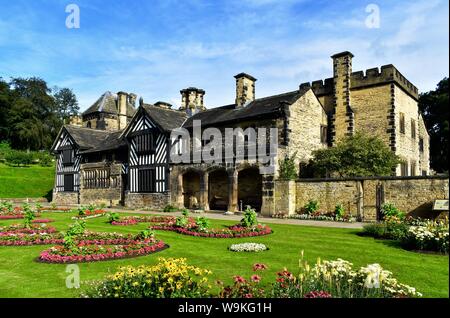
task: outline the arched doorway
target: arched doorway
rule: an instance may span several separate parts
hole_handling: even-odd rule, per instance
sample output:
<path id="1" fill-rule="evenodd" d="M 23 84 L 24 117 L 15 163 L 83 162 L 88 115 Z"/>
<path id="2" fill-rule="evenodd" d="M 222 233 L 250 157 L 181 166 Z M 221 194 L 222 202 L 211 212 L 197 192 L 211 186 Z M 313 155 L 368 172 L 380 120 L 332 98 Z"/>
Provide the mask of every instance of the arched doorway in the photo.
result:
<path id="1" fill-rule="evenodd" d="M 184 208 L 195 209 L 199 208 L 200 204 L 200 173 L 193 171 L 189 171 L 183 174 L 182 189 Z"/>
<path id="2" fill-rule="evenodd" d="M 238 172 L 238 206 L 240 210 L 245 210 L 246 206 L 249 205 L 257 211 L 261 211 L 262 201 L 262 176 L 259 171 L 258 167 L 253 167 L 242 170 Z"/>
<path id="3" fill-rule="evenodd" d="M 222 210 L 226 211 L 228 207 L 228 174 L 225 169 L 219 169 L 209 173 L 208 181 L 208 185 L 209 193 L 208 192 L 209 208 L 212 210 Z"/>

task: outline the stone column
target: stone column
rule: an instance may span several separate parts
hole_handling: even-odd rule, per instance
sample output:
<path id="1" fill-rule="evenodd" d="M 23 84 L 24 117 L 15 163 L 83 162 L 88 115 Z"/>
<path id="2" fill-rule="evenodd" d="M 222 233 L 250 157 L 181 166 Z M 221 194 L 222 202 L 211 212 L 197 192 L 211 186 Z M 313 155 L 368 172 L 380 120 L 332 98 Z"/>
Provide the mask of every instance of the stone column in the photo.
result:
<path id="1" fill-rule="evenodd" d="M 272 175 L 263 175 L 262 184 L 262 201 L 261 214 L 264 216 L 269 216 L 275 213 L 275 206 L 274 183 L 274 176 Z"/>
<path id="2" fill-rule="evenodd" d="M 209 195 L 208 197 L 209 189 L 209 174 L 208 172 L 204 172 L 201 176 L 200 181 L 200 205 L 201 209 L 206 210 L 204 211 L 209 210 Z"/>
<path id="3" fill-rule="evenodd" d="M 177 203 L 178 207 L 184 207 L 184 203 L 183 188 L 183 174 L 179 174 L 177 177 Z"/>
<path id="4" fill-rule="evenodd" d="M 239 211 L 238 210 L 238 172 L 237 170 L 233 170 L 228 173 L 228 211 L 233 212 Z"/>

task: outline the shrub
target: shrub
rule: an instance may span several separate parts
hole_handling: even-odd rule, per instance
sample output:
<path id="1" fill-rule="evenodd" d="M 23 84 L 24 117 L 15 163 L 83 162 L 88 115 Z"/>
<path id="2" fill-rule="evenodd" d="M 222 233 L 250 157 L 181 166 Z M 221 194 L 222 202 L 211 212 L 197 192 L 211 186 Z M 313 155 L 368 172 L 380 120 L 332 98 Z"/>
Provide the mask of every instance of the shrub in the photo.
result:
<path id="1" fill-rule="evenodd" d="M 203 217 L 198 217 L 196 220 L 196 225 L 198 230 L 201 231 L 206 231 L 210 224 L 210 222 L 207 218 Z"/>
<path id="2" fill-rule="evenodd" d="M 116 222 L 120 220 L 120 217 L 118 213 L 114 212 L 108 214 L 108 221 L 109 223 Z"/>
<path id="3" fill-rule="evenodd" d="M 201 297 L 205 298 L 211 296 L 207 275 L 211 275 L 211 271 L 188 265 L 185 258 L 172 259 L 159 258 L 157 264 L 152 266 L 143 265 L 138 267 L 128 266 L 119 268 L 117 272 L 108 276 L 103 281 L 93 282 L 81 296 L 87 298 L 196 298 Z"/>
<path id="4" fill-rule="evenodd" d="M 342 219 L 344 216 L 345 212 L 344 208 L 342 204 L 338 204 L 335 206 L 334 215 L 335 213 L 335 218 L 340 219 Z"/>
<path id="5" fill-rule="evenodd" d="M 257 214 L 254 209 L 253 209 L 249 206 L 247 206 L 244 214 L 244 218 L 240 222 L 243 227 L 252 227 L 257 225 L 258 223 L 257 218 Z"/>
<path id="6" fill-rule="evenodd" d="M 175 212 L 179 211 L 179 209 L 171 205 L 166 205 L 163 210 L 163 212 Z"/>
<path id="7" fill-rule="evenodd" d="M 424 225 L 414 226 L 410 226 L 408 230 L 405 235 L 401 239 L 401 243 L 403 247 L 407 249 L 420 250 L 435 251 L 443 253 L 449 253 L 449 227 L 448 220 L 444 220 L 442 221 L 427 221 Z"/>
<path id="8" fill-rule="evenodd" d="M 286 155 L 284 159 L 280 162 L 279 167 L 279 178 L 282 180 L 293 180 L 297 179 L 297 171 L 296 167 L 295 158 L 297 154 L 297 152 L 296 152 L 291 156 Z"/>
<path id="9" fill-rule="evenodd" d="M 154 237 L 155 234 L 154 231 L 147 229 L 138 233 L 135 237 L 136 240 L 146 240 L 151 238 Z"/>
<path id="10" fill-rule="evenodd" d="M 12 150 L 6 154 L 5 158 L 8 164 L 17 166 L 24 165 L 22 166 L 27 166 L 31 164 L 33 159 L 32 153 L 25 152 L 25 151 L 16 150 Z"/>
<path id="11" fill-rule="evenodd" d="M 24 225 L 26 228 L 30 228 L 33 220 L 35 219 L 35 214 L 33 210 L 31 208 L 29 204 L 25 203 L 22 207 L 24 214 Z"/>
<path id="12" fill-rule="evenodd" d="M 405 213 L 396 208 L 394 204 L 388 203 L 384 203 L 381 208 L 381 212 L 383 216 L 383 218 L 394 217 L 396 217 L 400 219 L 404 219 L 405 215 Z"/>
<path id="13" fill-rule="evenodd" d="M 310 200 L 304 207 L 304 209 L 307 214 L 311 214 L 317 211 L 319 207 L 318 201 L 312 200 Z"/>
<path id="14" fill-rule="evenodd" d="M 40 166 L 47 167 L 51 166 L 53 162 L 53 156 L 47 152 L 43 151 L 39 151 L 41 152 L 35 152 L 33 158 L 38 162 Z"/>
<path id="15" fill-rule="evenodd" d="M 363 226 L 363 230 L 362 234 L 368 236 L 370 236 L 376 238 L 385 238 L 387 230 L 386 229 L 387 227 L 385 223 L 370 223 Z"/>
<path id="16" fill-rule="evenodd" d="M 406 234 L 408 230 L 408 225 L 402 222 L 392 221 L 386 221 L 378 223 L 373 223 L 364 225 L 362 234 L 368 236 L 376 238 L 384 239 L 401 240 Z"/>

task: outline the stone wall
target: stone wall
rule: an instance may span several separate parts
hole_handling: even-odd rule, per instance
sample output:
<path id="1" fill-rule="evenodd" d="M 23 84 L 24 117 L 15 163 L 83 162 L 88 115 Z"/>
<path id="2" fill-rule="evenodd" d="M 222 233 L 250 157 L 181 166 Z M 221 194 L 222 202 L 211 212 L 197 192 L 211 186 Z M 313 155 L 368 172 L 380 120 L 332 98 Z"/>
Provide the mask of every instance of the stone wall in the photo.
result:
<path id="1" fill-rule="evenodd" d="M 418 175 L 419 161 L 419 114 L 417 102 L 397 86 L 395 86 L 395 93 L 394 91 L 395 101 L 396 133 L 396 154 L 408 164 L 408 175 Z M 405 130 L 403 134 L 400 130 L 400 113 L 404 113 Z M 415 138 L 412 137 L 412 119 L 415 123 Z M 414 162 L 416 168 L 412 172 L 411 167 Z M 401 173 L 400 166 L 397 169 L 397 176 Z"/>
<path id="2" fill-rule="evenodd" d="M 127 192 L 125 195 L 125 206 L 129 208 L 141 208 L 158 209 L 162 209 L 170 203 L 170 192 L 164 193 L 133 193 Z"/>
<path id="3" fill-rule="evenodd" d="M 108 206 L 116 206 L 122 203 L 122 180 L 121 175 L 122 163 L 117 163 L 99 162 L 97 163 L 90 163 L 82 164 L 80 170 L 80 204 L 105 204 Z M 100 176 L 100 172 L 107 174 L 108 183 L 106 188 L 97 187 L 95 188 L 88 188 L 85 178 L 86 180 L 87 173 L 97 171 Z"/>
<path id="4" fill-rule="evenodd" d="M 296 209 L 297 213 L 311 200 L 317 200 L 320 206 L 318 210 L 332 212 L 337 204 L 342 204 L 346 212 L 348 212 L 364 221 L 372 221 L 377 219 L 377 213 L 383 203 L 392 203 L 401 210 L 413 216 L 428 217 L 436 217 L 438 213 L 432 212 L 432 204 L 435 199 L 449 199 L 449 181 L 447 176 L 429 176 L 425 177 L 395 177 L 373 178 L 335 179 L 303 179 L 296 182 Z M 276 190 L 283 191 L 282 182 L 277 181 Z M 275 193 L 275 198 L 286 196 Z M 283 203 L 279 202 L 274 206 L 278 207 Z"/>
<path id="5" fill-rule="evenodd" d="M 288 128 L 289 126 L 289 138 L 286 151 L 291 156 L 296 152 L 296 157 L 298 162 L 308 162 L 312 157 L 312 151 L 326 147 L 326 144 L 321 143 L 321 126 L 327 126 L 327 116 L 322 106 L 314 94 L 312 90 L 309 90 L 289 107 Z"/>
<path id="6" fill-rule="evenodd" d="M 79 204 L 79 196 L 78 192 L 57 192 L 53 191 L 52 200 L 52 202 L 58 205 L 70 205 Z"/>
<path id="7" fill-rule="evenodd" d="M 277 210 L 276 212 L 291 215 L 295 214 L 296 210 L 295 211 L 296 205 L 296 194 L 297 194 L 295 181 L 279 181 L 275 183 L 275 206 Z"/>

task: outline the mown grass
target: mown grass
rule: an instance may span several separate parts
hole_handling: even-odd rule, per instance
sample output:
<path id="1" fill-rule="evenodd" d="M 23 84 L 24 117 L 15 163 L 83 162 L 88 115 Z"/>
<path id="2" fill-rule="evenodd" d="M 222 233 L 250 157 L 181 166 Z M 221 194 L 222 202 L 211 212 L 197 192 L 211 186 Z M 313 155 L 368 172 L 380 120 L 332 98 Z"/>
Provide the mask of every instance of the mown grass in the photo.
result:
<path id="1" fill-rule="evenodd" d="M 53 186 L 55 173 L 55 166 L 48 167 L 44 167 L 33 165 L 26 167 L 14 167 L 3 164 L 0 163 L 0 198 L 32 198 L 47 197 L 51 191 Z"/>
<path id="2" fill-rule="evenodd" d="M 235 239 L 221 239 L 190 237 L 171 232 L 157 231 L 157 237 L 169 244 L 170 248 L 151 255 L 129 259 L 79 264 L 82 284 L 82 289 L 86 280 L 100 279 L 110 272 L 114 272 L 120 266 L 150 264 L 156 263 L 158 257 L 186 257 L 189 263 L 212 271 L 211 282 L 219 279 L 228 284 L 232 284 L 232 275 L 242 275 L 248 277 L 252 274 L 251 266 L 255 263 L 265 263 L 269 268 L 263 275 L 263 283 L 267 284 L 274 281 L 276 273 L 285 267 L 295 272 L 297 267 L 300 253 L 303 249 L 305 257 L 310 263 L 314 263 L 318 258 L 330 260 L 340 258 L 350 261 L 356 266 L 378 263 L 388 270 L 392 271 L 399 281 L 415 287 L 427 297 L 448 297 L 449 275 L 449 256 L 416 253 L 404 250 L 389 241 L 384 241 L 356 235 L 360 230 L 272 224 L 273 234 L 262 237 Z M 80 290 L 65 288 L 66 265 L 39 263 L 35 261 L 41 251 L 50 246 L 33 246 L 29 247 L 0 247 L 0 297 L 78 297 Z M 87 229 L 95 231 L 104 231 L 128 233 L 136 233 L 147 227 L 146 222 L 133 226 L 113 226 L 106 223 L 106 217 L 87 220 Z M 269 246 L 271 250 L 258 253 L 238 253 L 227 251 L 228 245 L 238 242 L 260 242 Z M 51 225 L 60 230 L 65 230 L 72 221 L 73 213 L 44 213 L 42 217 L 56 219 Z M 229 221 L 211 220 L 213 227 L 225 226 L 234 223 Z M 21 222 L 19 220 L 0 221 L 0 226 Z"/>

